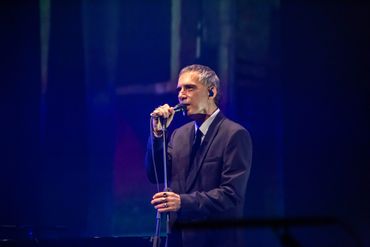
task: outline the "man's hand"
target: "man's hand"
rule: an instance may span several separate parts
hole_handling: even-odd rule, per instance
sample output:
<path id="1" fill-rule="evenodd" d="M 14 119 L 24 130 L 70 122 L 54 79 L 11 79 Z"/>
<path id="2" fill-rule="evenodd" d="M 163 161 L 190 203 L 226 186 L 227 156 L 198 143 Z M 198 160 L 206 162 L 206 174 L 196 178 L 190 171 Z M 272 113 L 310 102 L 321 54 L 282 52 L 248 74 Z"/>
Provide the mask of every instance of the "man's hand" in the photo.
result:
<path id="1" fill-rule="evenodd" d="M 181 199 L 179 195 L 175 193 L 171 192 L 159 192 L 154 195 L 152 200 L 151 203 L 160 213 L 167 212 L 175 212 L 179 210 L 181 206 Z"/>
<path id="2" fill-rule="evenodd" d="M 149 115 L 153 117 L 153 121 L 152 124 L 154 133 L 157 138 L 163 134 L 162 129 L 160 118 L 162 118 L 166 120 L 166 127 L 168 127 L 172 121 L 175 113 L 173 107 L 171 107 L 167 104 L 165 104 L 163 105 L 158 107 Z"/>

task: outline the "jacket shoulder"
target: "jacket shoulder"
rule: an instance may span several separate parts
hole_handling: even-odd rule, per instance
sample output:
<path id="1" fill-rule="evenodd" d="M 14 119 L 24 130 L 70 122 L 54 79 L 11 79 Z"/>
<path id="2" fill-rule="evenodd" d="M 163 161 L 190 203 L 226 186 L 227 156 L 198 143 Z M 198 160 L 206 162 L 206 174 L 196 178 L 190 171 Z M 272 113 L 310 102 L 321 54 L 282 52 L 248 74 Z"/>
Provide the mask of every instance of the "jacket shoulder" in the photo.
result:
<path id="1" fill-rule="evenodd" d="M 223 130 L 233 132 L 245 131 L 246 132 L 249 134 L 248 130 L 240 124 L 231 120 L 227 118 L 225 118 L 222 124 L 221 130 Z"/>

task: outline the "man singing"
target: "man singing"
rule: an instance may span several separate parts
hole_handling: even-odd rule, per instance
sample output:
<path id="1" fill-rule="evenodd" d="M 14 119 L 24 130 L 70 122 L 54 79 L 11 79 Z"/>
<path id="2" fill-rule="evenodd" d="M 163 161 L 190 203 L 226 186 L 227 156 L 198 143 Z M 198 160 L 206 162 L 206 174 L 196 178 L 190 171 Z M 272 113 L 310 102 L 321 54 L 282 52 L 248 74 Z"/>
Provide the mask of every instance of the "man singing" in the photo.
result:
<path id="1" fill-rule="evenodd" d="M 161 213 L 169 212 L 171 225 L 177 222 L 185 222 L 210 221 L 226 219 L 242 219 L 247 183 L 251 167 L 252 147 L 251 139 L 247 130 L 240 125 L 226 118 L 218 108 L 220 95 L 220 81 L 215 72 L 207 66 L 199 65 L 190 65 L 180 71 L 177 87 L 179 102 L 184 106 L 186 114 L 192 121 L 173 131 L 167 147 L 167 158 L 168 176 L 170 191 L 156 193 L 150 203 Z M 169 247 L 239 246 L 243 244 L 241 231 L 237 229 L 172 229 L 168 237 Z M 161 140 L 163 133 L 160 119 L 165 119 L 167 127 L 171 122 L 174 115 L 174 108 L 166 104 L 155 109 L 151 114 L 153 130 L 150 139 L 146 156 L 146 169 L 150 181 L 155 182 L 155 167 L 160 180 L 163 180 L 163 153 Z"/>

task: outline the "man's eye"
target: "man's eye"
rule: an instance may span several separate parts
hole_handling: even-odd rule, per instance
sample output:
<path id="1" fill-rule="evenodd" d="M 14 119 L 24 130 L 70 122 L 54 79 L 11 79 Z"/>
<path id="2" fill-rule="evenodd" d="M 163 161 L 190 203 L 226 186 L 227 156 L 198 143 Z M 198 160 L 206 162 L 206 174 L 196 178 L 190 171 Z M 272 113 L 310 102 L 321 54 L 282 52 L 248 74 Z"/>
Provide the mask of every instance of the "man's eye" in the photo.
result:
<path id="1" fill-rule="evenodd" d="M 187 86 L 182 87 L 184 88 L 178 88 L 176 89 L 177 93 L 180 93 L 182 89 L 184 92 L 189 92 L 194 91 L 195 87 L 191 85 Z"/>

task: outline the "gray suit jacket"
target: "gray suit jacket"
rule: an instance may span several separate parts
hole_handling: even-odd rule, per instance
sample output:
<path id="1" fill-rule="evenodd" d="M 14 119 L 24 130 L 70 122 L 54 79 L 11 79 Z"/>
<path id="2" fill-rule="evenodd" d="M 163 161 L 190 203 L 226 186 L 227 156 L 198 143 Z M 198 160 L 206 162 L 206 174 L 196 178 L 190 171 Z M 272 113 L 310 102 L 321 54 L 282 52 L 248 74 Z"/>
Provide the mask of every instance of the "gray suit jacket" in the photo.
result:
<path id="1" fill-rule="evenodd" d="M 173 192 L 181 195 L 181 207 L 179 211 L 170 215 L 172 223 L 228 219 L 240 219 L 243 215 L 246 188 L 251 166 L 252 148 L 251 138 L 247 130 L 238 124 L 226 118 L 220 112 L 213 121 L 197 153 L 190 171 L 188 173 L 189 161 L 194 135 L 194 122 L 190 122 L 177 129 L 172 133 L 168 146 L 168 162 L 169 186 Z M 243 244 L 240 237 L 240 232 L 233 230 L 184 230 L 176 233 L 184 247 L 207 246 L 239 246 Z M 152 155 L 153 151 L 159 182 L 163 182 L 163 174 L 162 147 L 160 139 L 153 138 L 153 150 L 151 141 L 148 142 L 148 149 L 146 157 L 146 168 L 149 179 L 155 183 L 154 169 Z"/>

